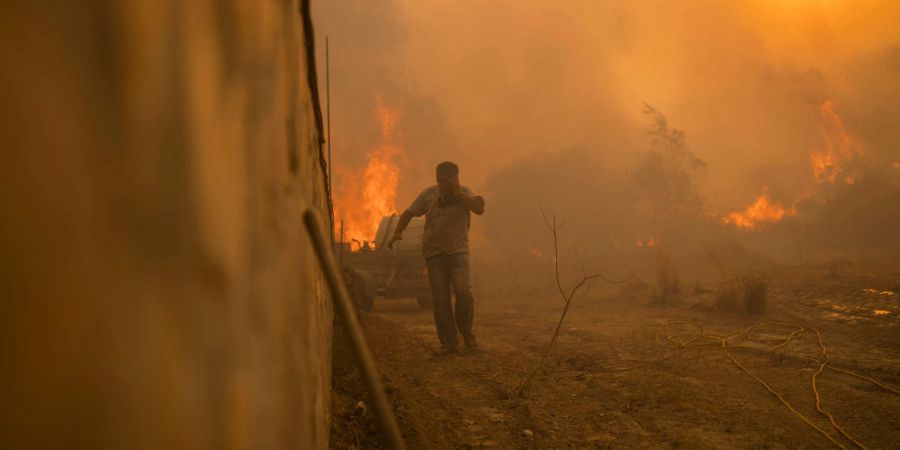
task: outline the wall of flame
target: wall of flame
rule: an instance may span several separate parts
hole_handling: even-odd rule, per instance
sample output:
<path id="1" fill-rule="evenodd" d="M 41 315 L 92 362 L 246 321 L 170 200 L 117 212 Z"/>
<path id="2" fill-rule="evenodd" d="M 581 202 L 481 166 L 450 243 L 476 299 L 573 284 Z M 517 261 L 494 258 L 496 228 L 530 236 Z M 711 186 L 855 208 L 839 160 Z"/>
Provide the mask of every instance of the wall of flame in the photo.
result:
<path id="1" fill-rule="evenodd" d="M 343 166 L 335 167 L 335 193 L 334 200 L 337 240 L 351 243 L 351 249 L 357 249 L 366 242 L 372 243 L 382 217 L 397 213 L 396 198 L 400 171 L 397 161 L 403 157 L 403 150 L 399 126 L 402 115 L 399 108 L 379 102 L 375 112 L 380 130 L 379 140 L 367 153 L 366 165 L 362 169 Z"/>

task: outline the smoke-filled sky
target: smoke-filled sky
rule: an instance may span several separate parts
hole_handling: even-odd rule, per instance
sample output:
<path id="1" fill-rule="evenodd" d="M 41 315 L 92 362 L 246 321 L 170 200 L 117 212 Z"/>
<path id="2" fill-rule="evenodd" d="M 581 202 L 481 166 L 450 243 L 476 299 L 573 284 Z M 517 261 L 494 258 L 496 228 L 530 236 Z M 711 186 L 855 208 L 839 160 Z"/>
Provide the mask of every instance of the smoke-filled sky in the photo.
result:
<path id="1" fill-rule="evenodd" d="M 547 0 L 328 0 L 314 3 L 315 28 L 320 51 L 327 34 L 330 42 L 331 114 L 335 165 L 348 170 L 364 168 L 368 152 L 380 144 L 378 105 L 400 112 L 396 133 L 401 152 L 392 157 L 399 168 L 397 206 L 402 211 L 422 188 L 433 182 L 433 166 L 444 159 L 460 163 L 462 182 L 477 190 L 498 169 L 539 152 L 553 152 L 573 147 L 583 149 L 610 167 L 628 166 L 648 144 L 647 119 L 641 113 L 645 102 L 665 114 L 671 126 L 685 131 L 688 149 L 708 164 L 708 177 L 702 188 L 710 210 L 722 212 L 746 207 L 766 187 L 777 201 L 794 202 L 811 181 L 810 152 L 823 145 L 822 102 L 832 99 L 847 131 L 859 144 L 867 161 L 874 165 L 900 161 L 900 2 L 892 0 L 687 0 L 681 1 Z M 324 91 L 324 54 L 317 56 Z M 335 185 L 344 182 L 337 171 Z"/>

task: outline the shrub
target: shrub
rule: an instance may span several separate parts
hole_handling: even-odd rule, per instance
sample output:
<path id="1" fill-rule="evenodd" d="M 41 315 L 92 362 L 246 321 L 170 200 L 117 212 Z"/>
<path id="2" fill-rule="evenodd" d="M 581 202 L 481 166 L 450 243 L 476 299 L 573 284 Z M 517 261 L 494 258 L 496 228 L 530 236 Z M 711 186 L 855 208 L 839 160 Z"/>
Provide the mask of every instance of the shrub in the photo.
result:
<path id="1" fill-rule="evenodd" d="M 734 313 L 743 313 L 755 315 L 764 313 L 767 305 L 768 285 L 767 281 L 764 276 L 755 275 L 742 277 L 740 280 L 732 280 L 726 284 L 726 286 L 716 292 L 715 303 L 717 310 L 721 312 Z"/>
<path id="2" fill-rule="evenodd" d="M 749 314 L 761 314 L 765 311 L 767 303 L 768 285 L 766 279 L 762 276 L 745 277 L 742 281 L 743 287 L 743 303 L 745 312 Z"/>

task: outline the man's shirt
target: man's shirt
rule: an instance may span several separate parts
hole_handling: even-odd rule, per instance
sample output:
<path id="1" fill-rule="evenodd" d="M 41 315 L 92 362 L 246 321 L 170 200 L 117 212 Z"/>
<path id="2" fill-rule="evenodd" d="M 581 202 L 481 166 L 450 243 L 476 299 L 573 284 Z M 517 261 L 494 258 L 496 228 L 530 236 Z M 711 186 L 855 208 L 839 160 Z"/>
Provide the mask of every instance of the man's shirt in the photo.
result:
<path id="1" fill-rule="evenodd" d="M 451 204 L 447 204 L 442 201 L 438 186 L 434 185 L 422 191 L 407 210 L 414 216 L 419 217 L 425 214 L 426 218 L 423 239 L 423 253 L 426 258 L 442 254 L 468 253 L 468 232 L 470 220 L 470 212 L 458 198 Z M 461 193 L 472 196 L 472 192 L 466 186 L 460 186 Z"/>

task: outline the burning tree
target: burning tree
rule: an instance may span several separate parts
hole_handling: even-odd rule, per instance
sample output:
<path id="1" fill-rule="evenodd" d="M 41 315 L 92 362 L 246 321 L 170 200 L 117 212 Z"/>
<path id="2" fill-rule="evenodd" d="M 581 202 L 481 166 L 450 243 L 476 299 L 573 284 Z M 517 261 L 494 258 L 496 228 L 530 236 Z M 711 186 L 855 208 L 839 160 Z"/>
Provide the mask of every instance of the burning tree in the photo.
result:
<path id="1" fill-rule="evenodd" d="M 648 132 L 651 137 L 651 148 L 646 151 L 638 165 L 630 175 L 639 208 L 649 215 L 653 222 L 670 217 L 695 217 L 701 212 L 703 200 L 698 188 L 706 178 L 707 166 L 705 162 L 698 158 L 687 148 L 683 131 L 676 129 L 670 129 L 666 117 L 649 104 L 645 104 L 643 113 L 651 120 Z"/>
<path id="2" fill-rule="evenodd" d="M 707 165 L 690 151 L 686 145 L 684 132 L 670 127 L 665 115 L 646 103 L 643 111 L 650 121 L 648 133 L 651 137 L 651 145 L 630 175 L 638 215 L 642 217 L 651 234 L 658 237 L 655 242 L 658 290 L 652 303 L 665 304 L 678 292 L 678 271 L 672 263 L 666 247 L 672 240 L 673 233 L 668 229 L 677 221 L 693 221 L 701 216 L 703 201 L 699 188 L 706 177 Z"/>

